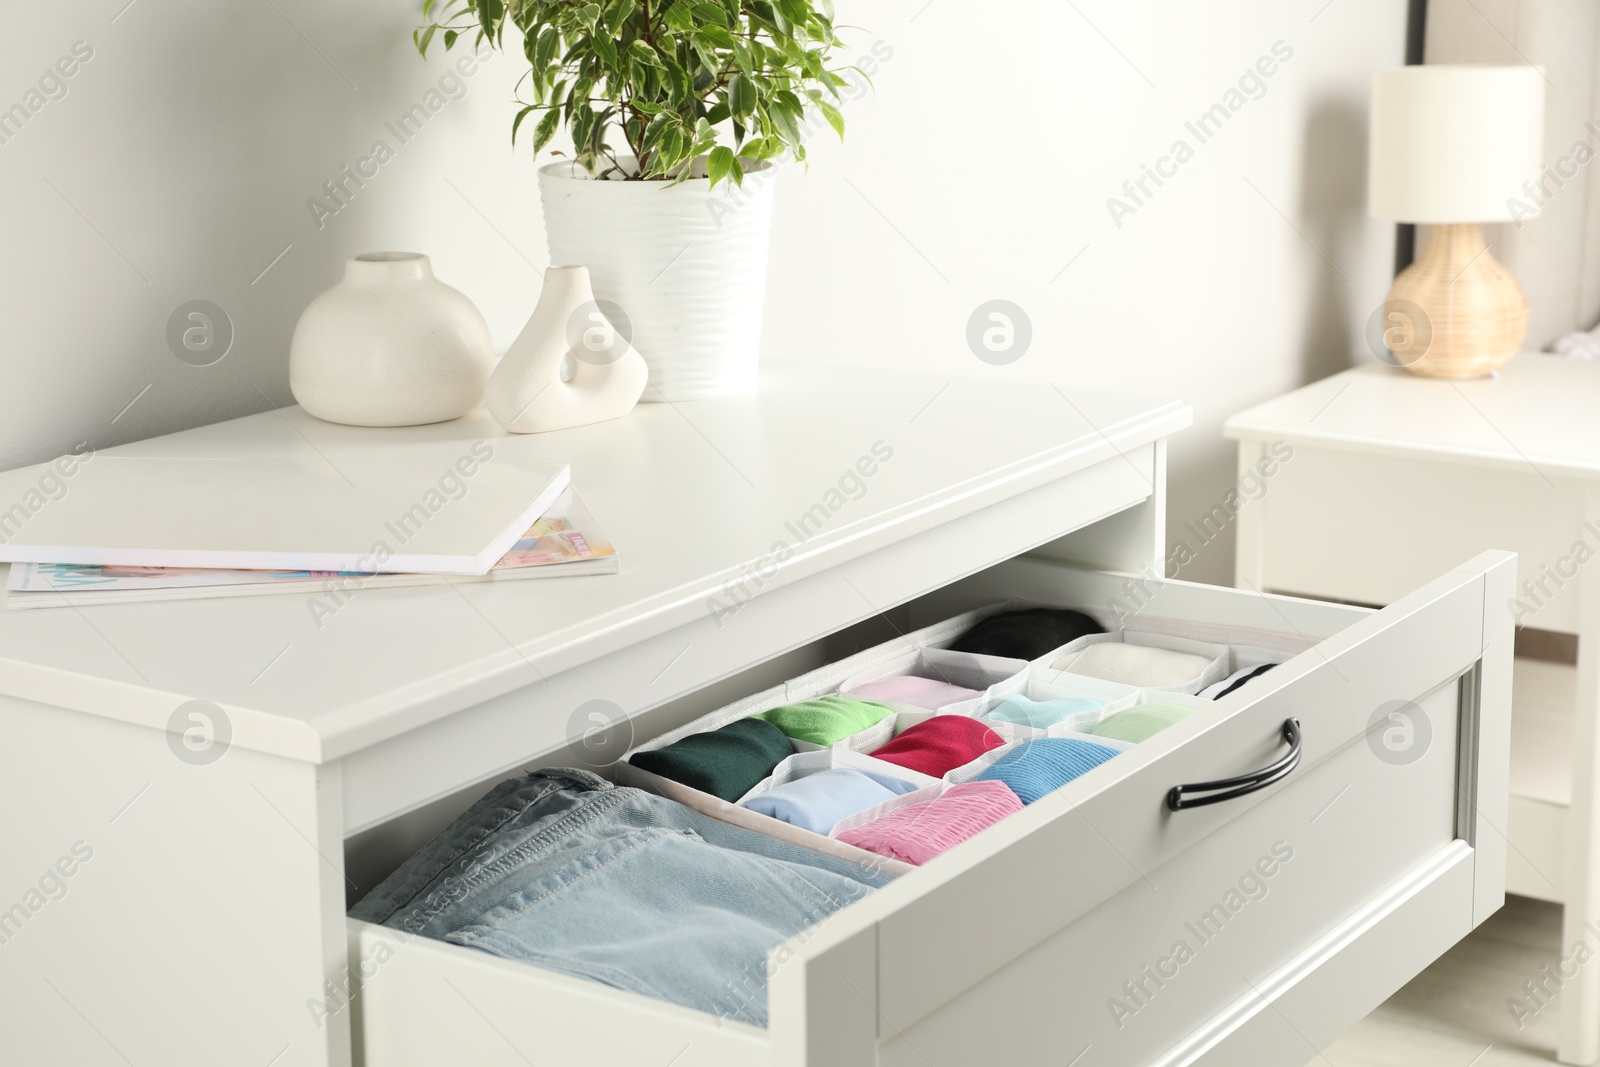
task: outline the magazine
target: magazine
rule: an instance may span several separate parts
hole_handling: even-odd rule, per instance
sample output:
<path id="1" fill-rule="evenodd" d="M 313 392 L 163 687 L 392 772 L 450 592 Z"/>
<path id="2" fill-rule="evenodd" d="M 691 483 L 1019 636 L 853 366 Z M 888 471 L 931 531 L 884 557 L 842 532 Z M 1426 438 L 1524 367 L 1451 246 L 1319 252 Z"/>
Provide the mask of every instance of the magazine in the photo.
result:
<path id="1" fill-rule="evenodd" d="M 326 571 L 269 571 L 61 564 L 12 563 L 4 601 L 7 609 L 212 598 L 244 595 L 384 588 L 618 573 L 618 555 L 574 489 L 568 488 L 484 576 Z"/>

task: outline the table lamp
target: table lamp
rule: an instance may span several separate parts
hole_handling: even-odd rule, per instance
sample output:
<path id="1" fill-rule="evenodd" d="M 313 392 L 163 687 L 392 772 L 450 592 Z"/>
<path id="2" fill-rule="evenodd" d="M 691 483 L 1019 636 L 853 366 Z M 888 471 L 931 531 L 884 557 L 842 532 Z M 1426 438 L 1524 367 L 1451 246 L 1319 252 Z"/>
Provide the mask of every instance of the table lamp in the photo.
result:
<path id="1" fill-rule="evenodd" d="M 1396 362 L 1414 373 L 1438 379 L 1486 376 L 1517 353 L 1528 331 L 1528 304 L 1515 278 L 1489 251 L 1480 224 L 1528 216 L 1531 198 L 1524 183 L 1539 181 L 1545 89 L 1541 72 L 1532 66 L 1422 65 L 1376 72 L 1372 84 L 1368 187 L 1369 212 L 1373 217 L 1426 225 L 1423 255 L 1396 277 L 1383 308 L 1384 338 Z"/>

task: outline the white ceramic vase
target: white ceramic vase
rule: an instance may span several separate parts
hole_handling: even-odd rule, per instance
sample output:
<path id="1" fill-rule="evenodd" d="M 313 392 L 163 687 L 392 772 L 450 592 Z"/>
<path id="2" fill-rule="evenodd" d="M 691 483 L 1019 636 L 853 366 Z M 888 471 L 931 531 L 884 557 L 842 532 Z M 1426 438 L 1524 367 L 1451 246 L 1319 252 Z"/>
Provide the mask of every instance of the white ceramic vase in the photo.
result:
<path id="1" fill-rule="evenodd" d="M 607 316 L 592 292 L 589 272 L 585 267 L 557 265 L 546 269 L 541 296 L 527 324 L 491 374 L 485 394 L 486 406 L 501 426 L 513 433 L 546 432 L 618 418 L 631 410 L 644 392 L 649 374 L 645 359 Z"/>
<path id="2" fill-rule="evenodd" d="M 742 188 L 726 181 L 713 190 L 703 176 L 670 187 L 659 181 L 596 180 L 574 162 L 564 161 L 538 169 L 551 262 L 587 266 L 597 298 L 620 308 L 633 341 L 649 366 L 650 382 L 643 399 L 674 401 L 706 398 L 751 390 L 756 382 L 771 226 L 774 168 L 768 163 L 747 173 Z"/>
<path id="3" fill-rule="evenodd" d="M 493 343 L 485 320 L 469 298 L 435 278 L 427 255 L 384 251 L 348 259 L 342 281 L 313 299 L 297 322 L 290 346 L 290 383 L 295 400 L 309 413 L 326 421 L 363 426 L 401 426 L 439 422 L 464 416 L 480 404 L 494 362 Z"/>

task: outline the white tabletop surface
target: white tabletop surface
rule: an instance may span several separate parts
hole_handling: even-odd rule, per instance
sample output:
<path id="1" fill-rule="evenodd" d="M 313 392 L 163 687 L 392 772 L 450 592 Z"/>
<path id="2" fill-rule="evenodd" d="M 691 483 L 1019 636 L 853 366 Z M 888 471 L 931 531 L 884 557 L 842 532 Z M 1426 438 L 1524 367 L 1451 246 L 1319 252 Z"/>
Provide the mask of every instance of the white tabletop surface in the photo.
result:
<path id="1" fill-rule="evenodd" d="M 508 458 L 570 462 L 575 485 L 620 553 L 620 575 L 358 592 L 337 613 L 317 623 L 303 594 L 0 612 L 0 692 L 148 725 L 163 725 L 178 701 L 205 698 L 229 710 L 237 737 L 247 724 L 255 747 L 288 753 L 318 752 L 328 738 L 358 730 L 369 736 L 397 710 L 429 702 L 431 718 L 452 712 L 451 690 L 476 673 L 549 671 L 564 669 L 705 615 L 707 598 L 781 540 L 797 541 L 785 525 L 827 498 L 861 457 L 892 448 L 857 499 L 848 499 L 767 586 L 792 581 L 976 509 L 973 491 L 1009 481 L 1009 496 L 1183 429 L 1192 417 L 1182 402 L 1056 388 L 1048 384 L 960 379 L 769 361 L 756 395 L 673 405 L 642 404 L 622 420 L 544 435 L 504 435 L 486 414 L 418 429 L 359 429 L 321 422 L 292 407 L 140 442 L 101 453 L 314 458 L 327 463 L 368 458 L 437 460 L 442 472 L 480 438 Z"/>
<path id="2" fill-rule="evenodd" d="M 1229 438 L 1276 439 L 1358 451 L 1400 453 L 1528 471 L 1552 479 L 1562 476 L 1589 479 L 1600 477 L 1600 363 L 1525 352 L 1504 365 L 1493 377 L 1466 381 L 1426 379 L 1380 363 L 1366 364 L 1332 376 L 1230 417 L 1224 431 Z"/>

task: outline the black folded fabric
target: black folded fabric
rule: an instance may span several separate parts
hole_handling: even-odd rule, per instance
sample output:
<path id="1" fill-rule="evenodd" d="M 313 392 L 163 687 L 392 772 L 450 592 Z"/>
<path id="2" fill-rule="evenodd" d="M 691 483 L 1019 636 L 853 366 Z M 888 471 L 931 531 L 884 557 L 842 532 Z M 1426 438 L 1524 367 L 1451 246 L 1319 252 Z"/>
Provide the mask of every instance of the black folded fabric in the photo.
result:
<path id="1" fill-rule="evenodd" d="M 1267 663 L 1249 670 L 1241 670 L 1222 682 L 1202 692 L 1203 697 L 1208 696 L 1212 699 L 1220 699 L 1246 683 L 1273 668 L 1276 664 Z"/>
<path id="2" fill-rule="evenodd" d="M 636 767 L 713 795 L 731 803 L 735 802 L 769 775 L 777 764 L 794 752 L 788 737 L 773 724 L 759 719 L 743 718 L 714 731 L 690 735 L 660 749 L 635 753 L 628 761 Z"/>
<path id="3" fill-rule="evenodd" d="M 1082 636 L 1103 633 L 1105 629 L 1087 614 L 1069 609 L 1031 608 L 998 614 L 981 621 L 959 637 L 949 648 L 955 651 L 1026 660 L 1036 659 Z"/>

